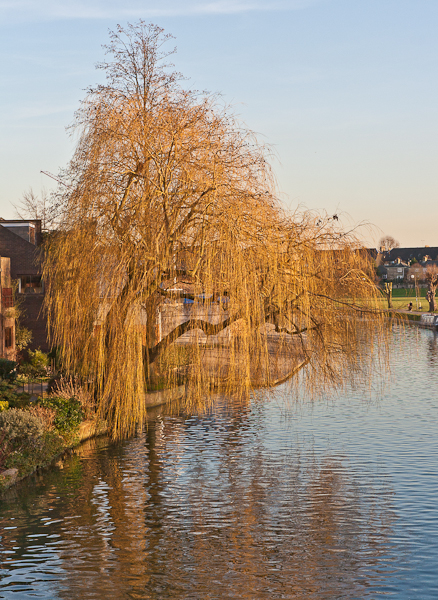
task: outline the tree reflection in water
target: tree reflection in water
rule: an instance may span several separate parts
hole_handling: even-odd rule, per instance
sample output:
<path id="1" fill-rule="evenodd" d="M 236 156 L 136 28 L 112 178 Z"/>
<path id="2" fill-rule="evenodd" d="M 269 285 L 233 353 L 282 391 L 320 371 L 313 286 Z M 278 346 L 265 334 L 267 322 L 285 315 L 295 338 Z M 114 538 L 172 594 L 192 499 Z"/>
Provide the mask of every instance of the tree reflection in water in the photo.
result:
<path id="1" fill-rule="evenodd" d="M 438 363 L 438 336 L 436 331 L 433 331 L 431 336 L 428 339 L 428 356 L 429 362 L 432 367 L 436 367 Z"/>
<path id="2" fill-rule="evenodd" d="M 157 419 L 142 436 L 114 446 L 103 440 L 89 441 L 61 472 L 48 473 L 39 486 L 23 485 L 10 495 L 6 513 L 12 509 L 14 492 L 21 501 L 13 508 L 19 531 L 30 521 L 30 531 L 18 538 L 15 530 L 5 530 L 0 546 L 11 552 L 3 566 L 4 575 L 27 565 L 26 577 L 35 591 L 50 590 L 45 597 L 72 599 L 174 598 L 213 599 L 231 598 L 260 599 L 286 598 L 309 599 L 358 598 L 373 597 L 380 581 L 387 580 L 395 550 L 391 545 L 393 514 L 391 491 L 386 487 L 373 490 L 350 471 L 346 457 L 318 456 L 309 443 L 292 446 L 290 435 L 271 441 L 265 426 L 266 408 L 224 406 L 205 416 L 167 415 Z M 36 573 L 28 536 L 46 533 L 46 560 Z M 48 514 L 53 521 L 49 532 L 43 525 Z"/>

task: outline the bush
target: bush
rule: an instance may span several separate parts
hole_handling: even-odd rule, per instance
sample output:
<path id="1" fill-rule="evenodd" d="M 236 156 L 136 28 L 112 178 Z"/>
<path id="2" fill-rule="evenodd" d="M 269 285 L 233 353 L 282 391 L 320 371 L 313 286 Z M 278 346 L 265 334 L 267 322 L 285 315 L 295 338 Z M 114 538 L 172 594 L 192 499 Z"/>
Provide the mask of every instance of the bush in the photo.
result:
<path id="1" fill-rule="evenodd" d="M 42 435 L 44 430 L 42 422 L 39 418 L 29 413 L 28 411 L 19 409 L 11 409 L 0 412 L 0 429 L 5 433 L 5 439 L 15 447 L 25 444 L 31 444 L 38 440 Z"/>
<path id="2" fill-rule="evenodd" d="M 54 431 L 50 432 L 46 432 L 38 439 L 38 443 L 32 446 L 26 445 L 19 451 L 11 451 L 2 444 L 2 435 L 0 431 L 0 471 L 2 467 L 9 468 L 18 468 L 18 477 L 22 477 L 31 473 L 38 467 L 49 464 L 65 447 L 65 441 Z"/>
<path id="3" fill-rule="evenodd" d="M 0 358 L 0 378 L 11 381 L 15 379 L 17 375 L 16 371 L 17 363 L 14 361 L 8 360 L 4 358 Z"/>
<path id="4" fill-rule="evenodd" d="M 48 355 L 42 352 L 41 350 L 37 349 L 37 350 L 28 352 L 30 360 L 30 364 L 32 365 L 34 374 L 36 376 L 43 376 L 47 375 L 47 369 L 49 365 L 49 359 Z"/>
<path id="5" fill-rule="evenodd" d="M 16 325 L 15 338 L 16 349 L 20 352 L 26 348 L 32 340 L 33 336 L 31 331 L 27 328 Z"/>
<path id="6" fill-rule="evenodd" d="M 43 377 L 47 375 L 47 370 L 49 363 L 49 356 L 38 349 L 34 351 L 29 350 L 28 353 L 29 357 L 29 361 L 24 363 L 20 367 L 20 372 L 26 375 L 30 375 L 36 377 Z"/>
<path id="7" fill-rule="evenodd" d="M 24 392 L 22 393 L 16 391 L 16 386 L 13 384 L 5 381 L 0 380 L 0 403 L 8 403 L 10 408 L 24 408 L 29 402 L 30 394 Z"/>
<path id="8" fill-rule="evenodd" d="M 80 402 L 83 413 L 83 418 L 92 418 L 95 413 L 95 401 L 91 392 L 87 389 L 86 385 L 81 384 L 78 378 L 72 377 L 59 376 L 55 379 L 52 379 L 49 384 L 50 391 L 52 395 L 58 398 L 69 399 L 74 398 Z"/>
<path id="9" fill-rule="evenodd" d="M 0 412 L 7 410 L 9 407 L 9 402 L 7 401 L 0 401 Z"/>
<path id="10" fill-rule="evenodd" d="M 39 404 L 35 405 L 35 404 L 28 407 L 27 410 L 29 413 L 39 418 L 43 425 L 45 431 L 52 431 L 54 427 L 54 423 L 56 415 L 56 411 L 54 409 L 41 406 Z"/>
<path id="11" fill-rule="evenodd" d="M 10 409 L 15 408 L 22 409 L 26 408 L 29 404 L 31 395 L 27 393 L 18 393 L 10 392 L 8 393 L 2 393 L 1 395 L 2 401 L 8 403 Z"/>
<path id="12" fill-rule="evenodd" d="M 55 428 L 61 433 L 69 433 L 79 426 L 83 419 L 83 413 L 81 403 L 74 397 L 68 399 L 51 396 L 53 397 L 44 398 L 39 400 L 38 405 L 42 407 L 52 409 L 55 411 L 55 415 L 53 423 Z"/>

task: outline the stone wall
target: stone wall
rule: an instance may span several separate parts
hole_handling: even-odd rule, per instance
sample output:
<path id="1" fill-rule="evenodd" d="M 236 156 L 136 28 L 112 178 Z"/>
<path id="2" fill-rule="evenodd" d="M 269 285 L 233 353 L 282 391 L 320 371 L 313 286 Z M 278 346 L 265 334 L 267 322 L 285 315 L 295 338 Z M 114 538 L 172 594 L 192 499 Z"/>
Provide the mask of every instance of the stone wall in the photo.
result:
<path id="1" fill-rule="evenodd" d="M 181 324 L 191 319 L 201 319 L 213 324 L 216 324 L 224 320 L 228 317 L 228 313 L 218 304 L 205 305 L 193 304 L 173 303 L 175 304 L 165 304 L 160 307 L 157 314 L 156 336 L 158 340 L 162 339 L 176 327 Z M 179 338 L 178 343 L 186 343 L 198 341 L 205 342 L 207 338 L 206 334 L 199 329 L 188 332 Z M 224 331 L 217 336 L 210 336 L 209 340 L 213 342 L 228 339 L 228 332 Z"/>

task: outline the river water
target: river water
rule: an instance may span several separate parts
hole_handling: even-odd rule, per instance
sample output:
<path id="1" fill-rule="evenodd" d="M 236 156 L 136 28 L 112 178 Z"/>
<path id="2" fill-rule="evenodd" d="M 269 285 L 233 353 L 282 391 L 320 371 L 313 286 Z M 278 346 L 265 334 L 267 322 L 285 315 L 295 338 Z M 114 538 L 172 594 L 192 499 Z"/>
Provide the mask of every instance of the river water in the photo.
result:
<path id="1" fill-rule="evenodd" d="M 48 599 L 307 599 L 353 599 L 389 597 L 398 599 L 438 599 L 438 339 L 433 332 L 408 327 L 405 332 L 395 332 L 390 356 L 391 372 L 380 375 L 385 386 L 381 391 L 378 376 L 367 390 L 347 390 L 334 398 L 296 401 L 280 389 L 268 399 L 256 394 L 246 406 L 218 398 L 212 410 L 202 415 L 159 415 L 144 434 L 116 445 L 104 438 L 87 442 L 59 468 L 31 478 L 10 490 L 0 503 L 0 598 L 17 600 L 42 597 Z"/>

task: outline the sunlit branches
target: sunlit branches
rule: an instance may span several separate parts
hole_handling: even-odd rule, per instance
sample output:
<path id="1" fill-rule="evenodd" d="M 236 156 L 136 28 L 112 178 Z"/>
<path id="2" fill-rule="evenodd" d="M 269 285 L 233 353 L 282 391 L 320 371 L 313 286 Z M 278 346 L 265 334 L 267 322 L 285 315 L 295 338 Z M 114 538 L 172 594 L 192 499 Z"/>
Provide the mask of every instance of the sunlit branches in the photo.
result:
<path id="1" fill-rule="evenodd" d="M 62 198 L 61 226 L 47 247 L 45 271 L 48 284 L 47 307 L 52 342 L 58 347 L 65 369 L 83 376 L 99 398 L 99 415 L 108 420 L 114 437 L 130 434 L 144 417 L 144 393 L 147 386 L 173 387 L 183 380 L 189 385 L 191 398 L 204 399 L 213 373 L 225 366 L 210 364 L 199 341 L 202 334 L 227 347 L 225 376 L 214 381 L 226 390 L 236 386 L 250 390 L 255 365 L 270 362 L 269 331 L 286 347 L 291 339 L 299 340 L 297 358 L 289 357 L 293 374 L 299 360 L 306 360 L 313 383 L 336 380 L 350 362 L 353 370 L 360 361 L 362 335 L 358 312 L 367 310 L 378 326 L 372 271 L 367 257 L 358 251 L 354 233 L 343 231 L 336 220 L 307 213 L 287 214 L 277 199 L 275 179 L 269 165 L 270 151 L 239 123 L 233 112 L 214 96 L 197 93 L 183 86 L 179 75 L 163 65 L 167 55 L 162 47 L 168 38 L 161 29 L 141 23 L 113 32 L 108 50 L 112 60 L 102 65 L 108 75 L 106 84 L 92 88 L 78 111 L 75 125 L 80 137 L 67 173 L 72 186 Z M 175 301 L 175 289 L 193 301 L 193 308 L 167 332 L 160 331 L 160 315 L 165 303 Z M 164 367 L 166 353 L 182 335 L 191 331 L 193 346 L 188 365 Z M 174 310 L 184 311 L 181 302 Z"/>

